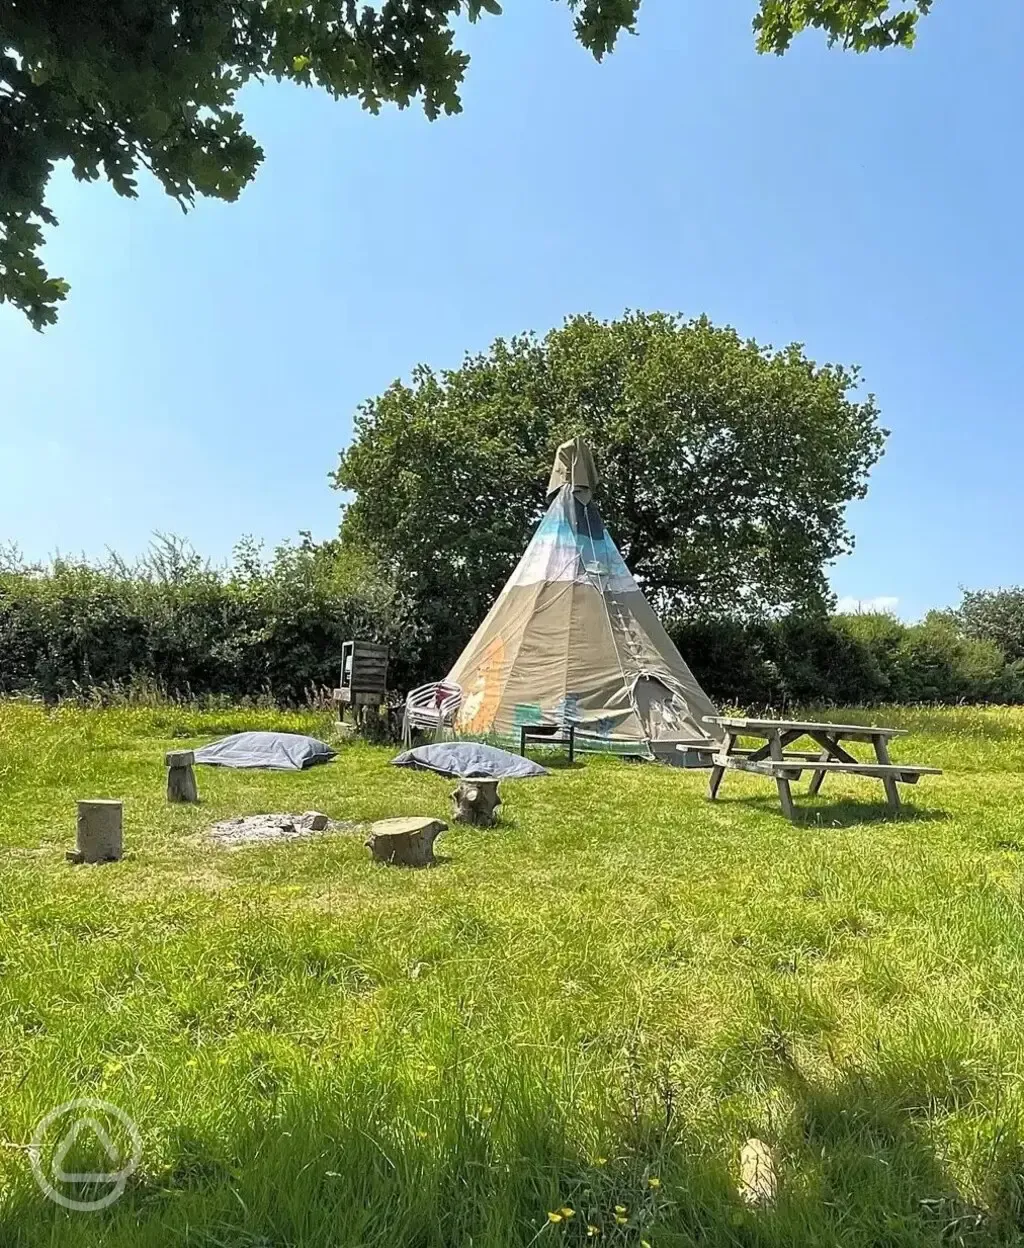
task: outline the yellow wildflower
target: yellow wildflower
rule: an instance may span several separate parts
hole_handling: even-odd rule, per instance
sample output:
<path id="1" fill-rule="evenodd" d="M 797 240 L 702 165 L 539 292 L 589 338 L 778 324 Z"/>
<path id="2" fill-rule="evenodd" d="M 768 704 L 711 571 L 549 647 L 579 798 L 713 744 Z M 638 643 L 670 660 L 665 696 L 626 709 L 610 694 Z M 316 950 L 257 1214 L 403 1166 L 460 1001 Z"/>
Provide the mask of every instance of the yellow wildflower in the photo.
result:
<path id="1" fill-rule="evenodd" d="M 575 1211 L 569 1207 L 562 1207 L 559 1211 L 564 1219 L 568 1220 L 575 1216 Z"/>
<path id="2" fill-rule="evenodd" d="M 648 1184 L 651 1189 L 658 1189 L 661 1185 L 660 1177 L 652 1176 L 648 1180 Z"/>
<path id="3" fill-rule="evenodd" d="M 616 1223 L 621 1226 L 622 1225 L 627 1225 L 628 1219 L 626 1216 L 620 1214 L 616 1216 Z"/>
<path id="4" fill-rule="evenodd" d="M 547 1216 L 550 1223 L 554 1224 L 558 1224 L 563 1221 L 563 1217 L 561 1213 L 557 1211 L 549 1211 Z"/>
<path id="5" fill-rule="evenodd" d="M 601 1228 L 592 1224 L 588 1224 L 587 1231 L 587 1237 L 595 1237 L 601 1234 Z"/>
<path id="6" fill-rule="evenodd" d="M 622 1215 L 627 1213 L 628 1211 L 627 1207 L 620 1205 L 616 1205 L 615 1210 L 616 1214 Z"/>
<path id="7" fill-rule="evenodd" d="M 607 1163 L 607 1158 L 603 1157 L 596 1157 L 593 1164 L 598 1167 L 603 1166 Z"/>

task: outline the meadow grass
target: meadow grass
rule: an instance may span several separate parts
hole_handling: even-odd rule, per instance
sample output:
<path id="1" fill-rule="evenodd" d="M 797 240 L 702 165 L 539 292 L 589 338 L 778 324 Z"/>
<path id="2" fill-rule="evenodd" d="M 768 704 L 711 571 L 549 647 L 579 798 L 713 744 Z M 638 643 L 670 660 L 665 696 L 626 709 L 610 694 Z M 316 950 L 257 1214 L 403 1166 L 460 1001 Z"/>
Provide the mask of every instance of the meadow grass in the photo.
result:
<path id="1" fill-rule="evenodd" d="M 228 851 L 204 835 L 213 820 L 246 812 L 322 810 L 339 820 L 447 813 L 450 781 L 388 767 L 391 750 L 346 744 L 334 764 L 297 775 L 197 769 L 203 802 L 193 809 L 165 805 L 163 752 L 248 727 L 330 732 L 326 715 L 159 707 L 97 710 L 0 702 L 0 1241 L 3 1245 L 437 1248 L 583 1245 L 914 1245 L 1019 1243 L 1024 1230 L 1024 710 L 994 709 L 847 711 L 843 717 L 906 726 L 893 758 L 946 768 L 906 793 L 905 817 L 889 819 L 878 783 L 830 776 L 819 799 L 799 797 L 800 825 L 783 820 L 770 781 L 730 773 L 716 805 L 703 800 L 707 774 L 592 757 L 541 780 L 504 784 L 501 825 L 492 832 L 453 827 L 437 844 L 445 862 L 424 872 L 375 866 L 357 834 Z M 103 1097 L 130 1113 L 143 1136 L 143 1159 L 120 1201 L 98 1214 L 64 1211 L 37 1190 L 24 1146 L 49 1108 L 80 1096 Z M 127 856 L 116 865 L 69 866 L 76 797 L 123 797 Z M 781 1189 L 773 1210 L 747 1210 L 736 1196 L 736 1153 L 749 1135 L 768 1141 L 777 1154 Z"/>

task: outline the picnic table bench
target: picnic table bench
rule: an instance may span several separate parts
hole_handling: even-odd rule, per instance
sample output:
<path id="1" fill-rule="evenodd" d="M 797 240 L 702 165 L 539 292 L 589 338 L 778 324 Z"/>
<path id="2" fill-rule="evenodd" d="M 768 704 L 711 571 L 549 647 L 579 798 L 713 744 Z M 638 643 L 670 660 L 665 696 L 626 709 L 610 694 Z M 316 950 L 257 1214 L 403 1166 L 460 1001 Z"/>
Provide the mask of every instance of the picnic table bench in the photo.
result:
<path id="1" fill-rule="evenodd" d="M 708 789 L 708 800 L 715 800 L 726 770 L 740 770 L 764 775 L 776 781 L 783 811 L 790 820 L 796 819 L 790 782 L 800 779 L 805 769 L 813 772 L 809 790 L 811 796 L 818 793 L 827 774 L 835 772 L 880 779 L 883 783 L 889 808 L 896 814 L 901 809 L 898 783 L 916 784 L 922 775 L 939 775 L 942 769 L 891 762 L 887 743 L 904 730 L 874 726 L 717 716 L 704 718 L 706 722 L 719 724 L 725 731 L 725 739 L 713 756 Z M 866 762 L 857 759 L 843 747 L 842 741 L 870 743 L 874 748 L 875 760 Z M 787 750 L 789 746 L 806 736 L 819 747 L 816 752 Z M 755 748 L 744 748 L 737 745 L 741 737 L 752 737 L 765 743 Z"/>

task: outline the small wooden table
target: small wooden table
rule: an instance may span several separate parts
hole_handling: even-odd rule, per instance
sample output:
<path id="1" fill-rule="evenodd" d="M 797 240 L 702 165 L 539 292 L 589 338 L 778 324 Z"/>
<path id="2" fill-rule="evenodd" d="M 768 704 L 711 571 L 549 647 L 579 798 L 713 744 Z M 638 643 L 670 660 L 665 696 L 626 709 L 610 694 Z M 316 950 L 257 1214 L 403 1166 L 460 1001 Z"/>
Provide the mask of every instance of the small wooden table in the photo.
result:
<path id="1" fill-rule="evenodd" d="M 554 744 L 568 744 L 568 760 L 571 765 L 574 761 L 575 741 L 576 732 L 575 724 L 570 722 L 566 724 L 525 724 L 520 727 L 520 755 L 526 756 L 527 741 L 532 740 L 542 740 Z"/>
<path id="2" fill-rule="evenodd" d="M 715 800 L 725 771 L 731 769 L 753 772 L 775 779 L 784 813 L 793 821 L 796 815 L 789 782 L 800 779 L 805 769 L 813 773 L 809 789 L 811 796 L 819 792 L 826 774 L 832 771 L 882 779 L 889 808 L 896 814 L 901 809 L 897 783 L 916 784 L 921 775 L 942 773 L 936 768 L 891 763 L 888 750 L 889 739 L 903 734 L 903 730 L 884 727 L 718 716 L 705 718 L 705 722 L 720 724 L 725 731 L 725 741 L 713 757 L 708 789 L 708 800 Z M 861 762 L 842 747 L 842 741 L 866 742 L 874 746 L 875 762 Z M 806 736 L 820 748 L 815 752 L 787 751 L 787 747 Z M 737 743 L 742 736 L 763 740 L 765 744 L 753 749 L 740 748 Z"/>

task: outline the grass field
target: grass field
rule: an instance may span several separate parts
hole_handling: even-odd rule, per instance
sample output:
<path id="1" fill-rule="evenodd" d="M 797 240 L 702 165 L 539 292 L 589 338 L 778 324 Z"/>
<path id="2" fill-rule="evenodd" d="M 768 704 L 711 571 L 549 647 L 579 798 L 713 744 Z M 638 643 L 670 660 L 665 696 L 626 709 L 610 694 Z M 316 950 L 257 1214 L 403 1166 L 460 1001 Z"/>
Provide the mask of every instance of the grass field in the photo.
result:
<path id="1" fill-rule="evenodd" d="M 500 829 L 452 829 L 437 843 L 447 862 L 420 873 L 373 866 L 359 836 L 343 834 L 303 843 L 228 851 L 208 844 L 203 828 L 226 814 L 318 808 L 339 819 L 447 813 L 449 782 L 387 767 L 390 751 L 351 744 L 332 765 L 299 775 L 200 770 L 201 806 L 166 807 L 162 752 L 248 726 L 328 732 L 324 716 L 138 708 L 92 711 L 0 703 L 0 1245 L 203 1245 L 212 1248 L 431 1248 L 580 1245 L 914 1245 L 1019 1243 L 1024 1232 L 1024 710 L 887 710 L 874 718 L 910 728 L 893 757 L 947 769 L 908 791 L 905 818 L 888 820 L 878 783 L 829 777 L 820 800 L 798 799 L 805 821 L 787 824 L 769 781 L 730 774 L 715 806 L 702 799 L 707 775 L 595 758 L 536 782 L 507 783 Z M 113 1101 L 136 1121 L 145 1147 L 123 1198 L 101 1213 L 67 1212 L 42 1197 L 24 1146 L 48 1109 L 83 1095 Z M 116 865 L 72 867 L 62 859 L 74 835 L 75 798 L 123 796 L 127 857 Z M 779 1159 L 780 1193 L 774 1210 L 747 1211 L 734 1193 L 737 1150 L 749 1135 L 770 1142 Z"/>

